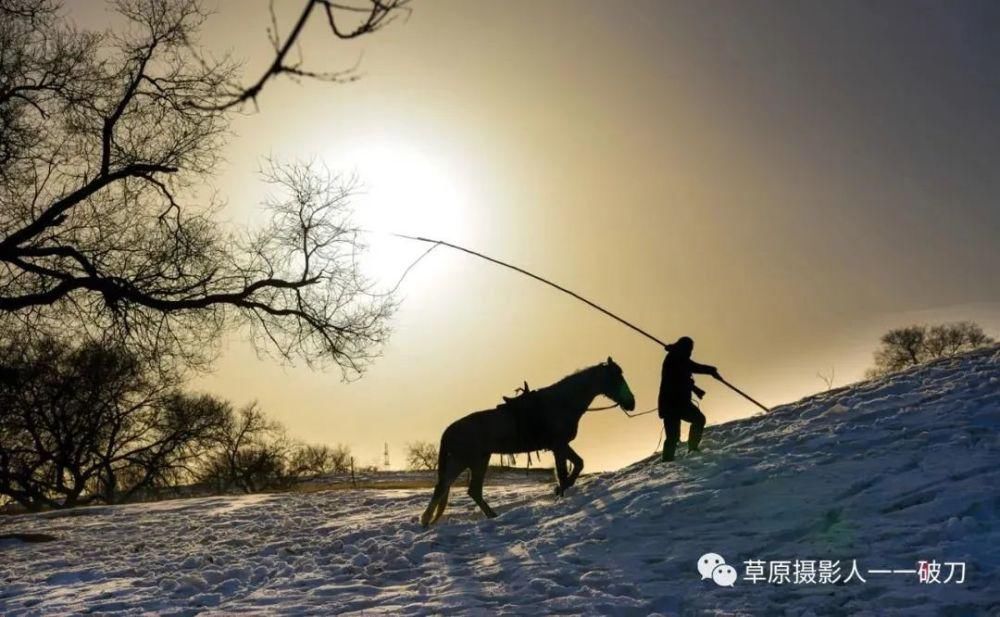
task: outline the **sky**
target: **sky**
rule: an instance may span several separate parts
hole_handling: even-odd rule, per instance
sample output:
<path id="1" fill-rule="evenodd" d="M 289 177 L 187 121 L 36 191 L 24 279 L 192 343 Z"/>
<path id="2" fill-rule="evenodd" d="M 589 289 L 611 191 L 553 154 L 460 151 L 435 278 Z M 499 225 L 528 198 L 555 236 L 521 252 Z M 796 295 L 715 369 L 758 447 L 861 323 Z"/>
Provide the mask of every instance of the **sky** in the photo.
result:
<path id="1" fill-rule="evenodd" d="M 355 221 L 374 232 L 363 267 L 387 289 L 426 247 L 385 236 L 390 231 L 442 238 L 520 265 L 587 296 L 667 341 L 686 334 L 696 341 L 694 359 L 716 365 L 726 378 L 769 406 L 792 401 L 826 387 L 816 373 L 835 374 L 835 386 L 861 379 L 881 332 L 894 326 L 972 318 L 1000 337 L 1000 173 L 1000 36 L 1000 6 L 994 2 L 860 1 L 496 1 L 415 0 L 409 17 L 349 44 L 331 41 L 319 20 L 306 33 L 301 52 L 307 67 L 335 69 L 357 65 L 361 79 L 349 84 L 276 81 L 260 95 L 258 112 L 236 118 L 214 186 L 229 202 L 222 216 L 234 224 L 253 224 L 261 212 L 262 187 L 256 175 L 263 158 L 314 160 L 359 177 L 365 190 L 355 201 Z M 440 249 L 418 265 L 402 285 L 392 336 L 363 378 L 344 384 L 338 372 L 284 366 L 255 354 L 238 332 L 227 338 L 214 372 L 194 384 L 243 404 L 255 399 L 299 440 L 350 446 L 361 464 L 380 463 L 387 442 L 393 467 L 401 466 L 408 441 L 437 441 L 447 424 L 469 412 L 492 407 L 524 380 L 536 388 L 611 356 L 622 366 L 642 410 L 654 407 L 663 349 L 608 318 L 518 274 Z M 661 427 L 654 413 L 632 420 L 614 410 L 586 415 L 574 446 L 592 470 L 618 468 L 653 452 Z M 269 63 L 267 1 L 220 0 L 202 38 L 208 48 L 245 58 L 248 77 Z M 711 424 L 754 414 L 759 410 L 709 379 L 701 379 L 711 449 Z M 83 27 L 114 24 L 100 1 L 67 2 L 67 11 Z M 287 0 L 276 5 L 285 32 L 300 4 Z"/>

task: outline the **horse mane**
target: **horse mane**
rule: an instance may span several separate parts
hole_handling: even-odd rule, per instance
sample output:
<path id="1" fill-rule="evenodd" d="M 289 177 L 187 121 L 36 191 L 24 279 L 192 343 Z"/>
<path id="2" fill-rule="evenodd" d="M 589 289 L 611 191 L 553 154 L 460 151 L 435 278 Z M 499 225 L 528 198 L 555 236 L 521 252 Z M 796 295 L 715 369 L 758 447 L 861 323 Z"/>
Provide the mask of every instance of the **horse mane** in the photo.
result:
<path id="1" fill-rule="evenodd" d="M 503 402 L 497 405 L 497 409 L 510 409 L 518 407 L 529 407 L 539 400 L 538 397 L 543 394 L 560 398 L 564 390 L 576 390 L 579 386 L 579 382 L 585 378 L 590 379 L 593 372 L 605 365 L 599 364 L 580 369 L 547 386 L 535 389 L 531 389 L 525 380 L 523 388 L 516 388 L 514 397 L 502 396 Z"/>
<path id="2" fill-rule="evenodd" d="M 590 377 L 592 373 L 604 366 L 600 363 L 592 366 L 580 369 L 564 377 L 558 381 L 546 387 L 539 389 L 551 392 L 566 389 L 572 386 L 576 386 L 577 382 L 581 380 L 585 377 Z"/>

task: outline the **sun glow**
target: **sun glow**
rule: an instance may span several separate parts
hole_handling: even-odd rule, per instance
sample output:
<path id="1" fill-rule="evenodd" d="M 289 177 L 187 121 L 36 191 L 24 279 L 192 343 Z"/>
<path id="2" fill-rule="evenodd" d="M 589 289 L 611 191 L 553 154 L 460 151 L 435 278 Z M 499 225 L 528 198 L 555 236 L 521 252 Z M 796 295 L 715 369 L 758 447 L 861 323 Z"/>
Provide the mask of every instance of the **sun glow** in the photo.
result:
<path id="1" fill-rule="evenodd" d="M 470 228 L 466 206 L 466 193 L 462 188 L 457 167 L 433 151 L 406 143 L 377 142 L 344 149 L 342 156 L 328 157 L 327 162 L 333 169 L 354 171 L 358 179 L 360 192 L 353 200 L 354 222 L 360 227 L 371 232 L 364 239 L 368 248 L 362 260 L 363 271 L 383 286 L 394 284 L 403 271 L 430 246 L 393 237 L 392 233 L 427 236 L 440 239 L 460 241 L 468 236 Z"/>

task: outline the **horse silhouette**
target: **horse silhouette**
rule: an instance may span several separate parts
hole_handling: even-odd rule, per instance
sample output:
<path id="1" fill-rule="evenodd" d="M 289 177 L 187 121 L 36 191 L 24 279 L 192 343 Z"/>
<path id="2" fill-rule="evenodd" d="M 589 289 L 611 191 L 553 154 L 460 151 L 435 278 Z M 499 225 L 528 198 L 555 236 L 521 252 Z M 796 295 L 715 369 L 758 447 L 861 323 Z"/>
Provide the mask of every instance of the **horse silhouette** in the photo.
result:
<path id="1" fill-rule="evenodd" d="M 452 423 L 443 433 L 439 449 L 438 478 L 431 501 L 421 517 L 421 524 L 426 527 L 439 519 L 446 508 L 451 485 L 466 468 L 470 470 L 469 495 L 489 518 L 497 515 L 483 498 L 483 482 L 491 455 L 550 450 L 554 453 L 558 483 L 556 493 L 561 496 L 566 489 L 573 485 L 583 469 L 583 459 L 568 445 L 576 436 L 580 419 L 597 395 L 605 395 L 628 411 L 635 408 L 635 400 L 619 366 L 609 357 L 606 362 L 578 371 L 547 387 L 536 390 L 526 389 L 522 396 L 511 399 L 494 409 L 474 412 Z M 567 470 L 567 461 L 572 463 L 572 472 Z"/>

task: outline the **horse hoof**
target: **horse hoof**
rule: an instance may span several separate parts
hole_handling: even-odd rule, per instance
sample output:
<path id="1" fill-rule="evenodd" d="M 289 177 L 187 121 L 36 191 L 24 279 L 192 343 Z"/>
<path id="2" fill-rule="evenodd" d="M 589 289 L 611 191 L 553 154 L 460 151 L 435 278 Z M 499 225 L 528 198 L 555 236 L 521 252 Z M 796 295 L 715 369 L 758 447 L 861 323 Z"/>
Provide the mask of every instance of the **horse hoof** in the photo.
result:
<path id="1" fill-rule="evenodd" d="M 562 487 L 558 486 L 556 486 L 554 490 L 554 494 L 558 497 L 562 497 L 564 493 L 564 491 Z"/>

